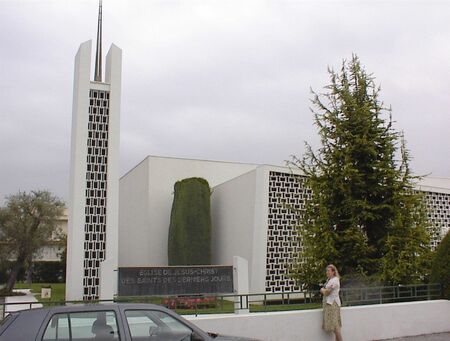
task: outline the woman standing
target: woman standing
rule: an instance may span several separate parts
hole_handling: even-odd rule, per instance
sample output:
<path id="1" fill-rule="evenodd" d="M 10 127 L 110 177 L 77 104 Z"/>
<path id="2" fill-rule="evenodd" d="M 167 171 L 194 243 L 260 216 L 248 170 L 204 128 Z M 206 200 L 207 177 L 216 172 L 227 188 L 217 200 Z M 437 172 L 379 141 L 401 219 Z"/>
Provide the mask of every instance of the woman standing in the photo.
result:
<path id="1" fill-rule="evenodd" d="M 339 297 L 340 285 L 339 274 L 337 268 L 331 264 L 326 267 L 326 274 L 328 279 L 324 287 L 319 290 L 323 296 L 323 329 L 327 332 L 334 332 L 336 341 L 343 341 L 341 330 L 342 325 L 340 311 L 341 302 Z"/>

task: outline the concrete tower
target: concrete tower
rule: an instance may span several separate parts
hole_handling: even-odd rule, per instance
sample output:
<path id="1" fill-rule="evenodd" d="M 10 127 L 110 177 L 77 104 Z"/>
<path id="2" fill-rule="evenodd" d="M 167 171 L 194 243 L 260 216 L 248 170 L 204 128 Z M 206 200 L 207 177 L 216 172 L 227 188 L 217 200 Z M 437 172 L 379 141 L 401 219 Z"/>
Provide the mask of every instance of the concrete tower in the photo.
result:
<path id="1" fill-rule="evenodd" d="M 91 39 L 81 44 L 75 58 L 72 118 L 70 184 L 68 235 L 66 291 L 66 300 L 90 300 L 99 298 L 108 299 L 115 295 L 117 283 L 118 241 L 119 135 L 121 91 L 121 66 L 122 52 L 120 48 L 112 44 L 106 57 L 105 80 L 102 79 L 102 5 L 100 0 L 99 8 L 94 80 L 91 82 Z"/>

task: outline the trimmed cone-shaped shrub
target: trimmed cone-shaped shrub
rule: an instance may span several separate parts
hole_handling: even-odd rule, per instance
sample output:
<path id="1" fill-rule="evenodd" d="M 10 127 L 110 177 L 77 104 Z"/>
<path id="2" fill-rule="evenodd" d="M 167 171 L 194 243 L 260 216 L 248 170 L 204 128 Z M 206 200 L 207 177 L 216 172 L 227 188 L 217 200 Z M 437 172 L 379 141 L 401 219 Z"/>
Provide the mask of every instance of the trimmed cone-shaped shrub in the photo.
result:
<path id="1" fill-rule="evenodd" d="M 205 179 L 199 178 L 188 178 L 175 183 L 174 190 L 174 197 L 171 214 L 168 243 L 168 255 L 169 265 L 207 265 L 211 264 L 211 226 L 210 197 L 211 191 L 208 183 Z"/>
<path id="2" fill-rule="evenodd" d="M 450 300 L 450 231 L 442 240 L 434 252 L 432 264 L 431 273 L 430 279 L 432 283 L 439 283 L 442 285 L 442 289 L 443 297 Z"/>

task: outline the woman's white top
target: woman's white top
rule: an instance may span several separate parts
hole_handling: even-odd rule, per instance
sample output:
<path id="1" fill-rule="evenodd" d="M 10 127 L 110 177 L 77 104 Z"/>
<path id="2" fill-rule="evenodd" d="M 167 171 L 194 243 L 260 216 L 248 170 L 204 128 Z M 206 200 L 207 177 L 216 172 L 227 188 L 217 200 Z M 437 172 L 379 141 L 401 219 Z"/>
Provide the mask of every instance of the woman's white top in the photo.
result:
<path id="1" fill-rule="evenodd" d="M 339 296 L 340 286 L 340 282 L 338 277 L 332 277 L 332 278 L 328 280 L 325 286 L 325 289 L 329 290 L 329 294 L 325 296 L 326 300 L 326 303 L 332 305 L 334 301 L 335 302 L 336 302 L 338 306 L 341 306 L 341 301 Z"/>

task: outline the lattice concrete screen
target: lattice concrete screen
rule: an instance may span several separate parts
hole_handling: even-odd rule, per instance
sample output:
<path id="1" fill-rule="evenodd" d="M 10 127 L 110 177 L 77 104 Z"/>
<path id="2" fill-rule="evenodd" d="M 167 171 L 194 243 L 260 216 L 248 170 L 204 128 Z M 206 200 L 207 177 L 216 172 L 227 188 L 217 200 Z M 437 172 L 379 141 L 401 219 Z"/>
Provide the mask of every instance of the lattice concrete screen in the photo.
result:
<path id="1" fill-rule="evenodd" d="M 289 278 L 287 271 L 289 262 L 297 256 L 302 250 L 301 244 L 298 240 L 296 228 L 306 200 L 310 199 L 312 194 L 310 189 L 305 186 L 305 178 L 291 173 L 275 172 L 269 172 L 269 192 L 268 215 L 266 272 L 265 287 L 266 292 L 277 293 L 294 291 L 299 289 L 295 282 Z M 432 235 L 431 245 L 434 249 L 440 241 L 450 229 L 450 194 L 427 191 L 424 198 L 427 209 L 427 216 L 429 223 L 429 228 Z"/>
<path id="2" fill-rule="evenodd" d="M 294 281 L 290 279 L 287 273 L 287 266 L 290 260 L 295 258 L 301 250 L 301 245 L 298 241 L 296 227 L 299 219 L 299 215 L 304 208 L 304 203 L 311 195 L 311 191 L 303 186 L 304 178 L 289 173 L 273 172 L 269 172 L 269 191 L 268 224 L 266 272 L 266 292 L 286 292 L 299 290 Z"/>
<path id="3" fill-rule="evenodd" d="M 426 191 L 425 193 L 425 198 L 424 198 L 427 211 L 427 217 L 429 224 L 431 235 L 431 244 L 432 248 L 435 248 L 450 229 L 450 194 Z"/>
<path id="4" fill-rule="evenodd" d="M 99 272 L 100 262 L 105 259 L 106 219 L 107 164 L 108 152 L 109 96 L 109 91 L 94 90 L 90 90 L 89 97 L 90 101 L 89 110 L 88 135 L 87 146 L 86 196 L 85 215 L 86 219 L 84 228 L 85 236 L 84 241 L 83 284 L 84 288 L 83 299 L 86 300 L 97 299 L 99 291 Z"/>

